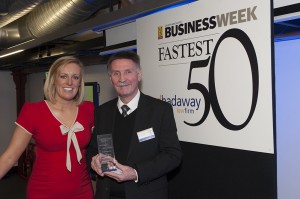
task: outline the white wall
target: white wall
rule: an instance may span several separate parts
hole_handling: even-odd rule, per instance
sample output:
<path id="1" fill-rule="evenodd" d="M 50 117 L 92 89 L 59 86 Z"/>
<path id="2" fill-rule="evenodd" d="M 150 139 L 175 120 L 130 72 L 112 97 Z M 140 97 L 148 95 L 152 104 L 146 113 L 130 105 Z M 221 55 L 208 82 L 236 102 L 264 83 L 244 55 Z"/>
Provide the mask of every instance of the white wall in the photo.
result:
<path id="1" fill-rule="evenodd" d="M 25 90 L 26 96 L 25 101 L 30 102 L 35 102 L 40 101 L 44 99 L 43 88 L 44 81 L 45 77 L 45 73 L 35 73 L 27 76 L 26 86 Z"/>
<path id="2" fill-rule="evenodd" d="M 0 74 L 0 95 L 1 93 L 0 102 L 0 153 L 2 153 L 5 149 L 10 139 L 15 126 L 14 122 L 15 122 L 17 114 L 16 101 L 16 95 L 15 84 L 13 80 L 13 75 L 12 77 L 11 72 L 5 72 L 1 71 Z"/>
<path id="3" fill-rule="evenodd" d="M 98 82 L 100 86 L 100 93 L 99 100 L 99 104 L 103 104 L 103 103 L 108 101 L 113 98 L 117 96 L 116 95 L 109 78 L 107 72 L 106 65 L 96 65 L 92 66 L 89 66 L 85 67 L 85 82 Z"/>
<path id="4" fill-rule="evenodd" d="M 278 199 L 300 199 L 300 191 L 299 187 L 300 183 L 300 104 L 300 52 L 300 40 L 291 40 L 293 41 L 277 42 L 275 43 L 276 89 L 276 99 L 277 133 L 277 161 L 278 193 Z"/>

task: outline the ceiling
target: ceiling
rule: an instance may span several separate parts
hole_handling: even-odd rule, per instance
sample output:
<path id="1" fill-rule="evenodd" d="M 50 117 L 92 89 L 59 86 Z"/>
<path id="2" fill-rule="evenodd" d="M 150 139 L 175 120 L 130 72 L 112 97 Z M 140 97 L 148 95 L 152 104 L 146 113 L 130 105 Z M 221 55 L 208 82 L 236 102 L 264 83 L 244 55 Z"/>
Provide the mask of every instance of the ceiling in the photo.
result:
<path id="1" fill-rule="evenodd" d="M 63 55 L 75 55 L 79 57 L 85 65 L 97 64 L 106 62 L 107 56 L 100 56 L 99 52 L 106 49 L 105 29 L 121 24 L 133 21 L 137 18 L 158 10 L 175 5 L 191 2 L 191 0 L 161 0 L 157 1 L 149 0 L 1 0 L 0 7 L 0 70 L 5 71 L 21 71 L 27 73 L 46 71 L 54 60 Z M 20 50 L 24 51 L 8 56 L 4 56 Z"/>
<path id="2" fill-rule="evenodd" d="M 99 53 L 107 48 L 104 30 L 115 25 L 131 21 L 139 17 L 163 8 L 179 4 L 190 2 L 194 0 L 87 0 L 1 0 L 0 7 L 0 70 L 13 72 L 20 71 L 27 73 L 46 71 L 54 60 L 63 55 L 76 55 L 83 61 L 85 65 L 92 65 L 106 62 L 107 56 L 100 56 Z M 296 38 L 300 33 L 300 19 L 294 18 L 290 20 L 280 21 L 274 23 L 274 40 L 282 40 L 288 37 Z M 274 10 L 274 17 L 290 13 L 299 12 L 300 8 L 300 4 L 298 4 Z M 19 50 L 25 50 L 9 56 L 2 57 L 5 55 Z"/>

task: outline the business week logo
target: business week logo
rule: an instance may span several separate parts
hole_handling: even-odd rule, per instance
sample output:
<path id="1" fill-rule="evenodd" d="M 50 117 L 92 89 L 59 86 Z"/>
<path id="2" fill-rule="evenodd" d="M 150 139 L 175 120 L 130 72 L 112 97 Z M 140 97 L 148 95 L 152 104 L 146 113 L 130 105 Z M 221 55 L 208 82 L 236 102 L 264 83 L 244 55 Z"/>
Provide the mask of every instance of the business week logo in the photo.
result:
<path id="1" fill-rule="evenodd" d="M 257 6 L 252 6 L 254 7 L 250 7 L 225 13 L 218 15 L 202 18 L 187 22 L 181 22 L 181 21 L 168 24 L 164 26 L 159 25 L 157 29 L 158 39 L 160 40 L 166 38 L 172 38 L 177 37 L 183 35 L 211 30 L 216 28 L 228 26 L 251 21 L 257 20 L 256 12 Z"/>

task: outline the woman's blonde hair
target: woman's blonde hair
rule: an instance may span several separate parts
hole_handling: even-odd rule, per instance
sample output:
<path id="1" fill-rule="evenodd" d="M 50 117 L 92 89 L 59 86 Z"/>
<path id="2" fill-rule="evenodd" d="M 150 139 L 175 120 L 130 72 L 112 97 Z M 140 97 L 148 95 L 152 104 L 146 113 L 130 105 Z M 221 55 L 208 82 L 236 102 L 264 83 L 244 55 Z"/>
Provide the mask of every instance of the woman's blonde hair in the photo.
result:
<path id="1" fill-rule="evenodd" d="M 59 69 L 63 66 L 67 64 L 72 63 L 76 64 L 80 67 L 81 71 L 81 75 L 80 86 L 78 92 L 74 98 L 74 100 L 78 106 L 82 103 L 84 96 L 84 76 L 83 78 L 84 72 L 84 67 L 81 61 L 77 58 L 73 56 L 63 56 L 65 57 L 58 58 L 51 66 L 47 75 L 44 86 L 44 94 L 46 99 L 51 101 L 51 102 L 55 103 L 55 97 L 56 93 L 55 84 L 55 78 L 57 77 Z"/>

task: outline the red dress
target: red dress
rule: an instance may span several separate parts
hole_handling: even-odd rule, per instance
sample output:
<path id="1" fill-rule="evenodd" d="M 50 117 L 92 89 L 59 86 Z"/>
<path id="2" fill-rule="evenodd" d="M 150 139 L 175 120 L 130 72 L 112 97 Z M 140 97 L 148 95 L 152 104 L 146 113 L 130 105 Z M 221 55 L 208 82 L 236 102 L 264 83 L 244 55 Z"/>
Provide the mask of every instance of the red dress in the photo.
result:
<path id="1" fill-rule="evenodd" d="M 63 124 L 53 115 L 46 102 L 42 101 L 43 102 L 31 103 L 25 103 L 17 119 L 16 124 L 32 135 L 36 144 L 36 158 L 28 184 L 27 189 L 27 199 L 93 199 L 93 191 L 90 178 L 87 170 L 85 154 L 86 154 L 86 149 L 91 137 L 91 130 L 94 125 L 94 107 L 92 102 L 84 102 L 78 107 L 78 111 L 75 122 L 80 123 L 84 129 L 75 133 L 82 156 L 79 164 L 74 146 L 74 142 L 71 142 L 69 151 L 71 164 L 71 171 L 68 170 L 66 166 L 67 148 L 67 134 L 63 135 L 60 126 Z"/>

